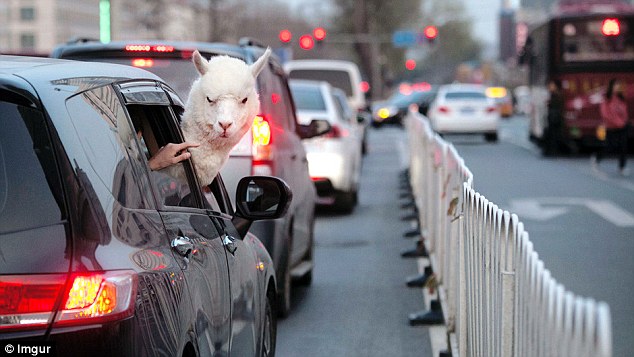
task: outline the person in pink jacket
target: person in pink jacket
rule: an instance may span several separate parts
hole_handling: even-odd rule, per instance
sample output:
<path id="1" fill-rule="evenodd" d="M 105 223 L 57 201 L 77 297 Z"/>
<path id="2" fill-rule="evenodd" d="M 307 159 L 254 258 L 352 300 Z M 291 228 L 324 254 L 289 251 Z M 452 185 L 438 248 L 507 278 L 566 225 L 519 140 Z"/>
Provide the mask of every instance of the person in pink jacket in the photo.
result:
<path id="1" fill-rule="evenodd" d="M 612 78 L 609 82 L 604 99 L 600 105 L 600 111 L 602 123 L 606 130 L 605 144 L 597 151 L 596 156 L 592 157 L 593 168 L 598 168 L 598 164 L 602 159 L 606 150 L 614 148 L 619 156 L 619 173 L 625 177 L 628 173 L 626 166 L 626 158 L 628 150 L 628 141 L 629 119 L 626 102 L 623 93 L 623 89 L 621 84 L 616 78 Z"/>

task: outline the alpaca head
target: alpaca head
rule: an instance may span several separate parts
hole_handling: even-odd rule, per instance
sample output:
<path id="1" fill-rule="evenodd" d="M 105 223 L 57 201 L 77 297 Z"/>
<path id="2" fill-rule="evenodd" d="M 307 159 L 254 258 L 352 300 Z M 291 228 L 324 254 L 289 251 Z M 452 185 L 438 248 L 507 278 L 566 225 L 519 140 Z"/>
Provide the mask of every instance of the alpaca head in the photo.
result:
<path id="1" fill-rule="evenodd" d="M 214 142 L 218 145 L 227 146 L 235 145 L 249 129 L 259 109 L 259 100 L 255 85 L 257 76 L 268 62 L 271 51 L 269 47 L 257 61 L 250 65 L 239 59 L 227 56 L 216 56 L 208 60 L 204 59 L 196 49 L 193 54 L 193 61 L 197 70 L 201 76 L 192 86 L 188 100 L 187 109 L 193 114 L 189 117 L 193 121 L 200 134 L 200 141 Z"/>

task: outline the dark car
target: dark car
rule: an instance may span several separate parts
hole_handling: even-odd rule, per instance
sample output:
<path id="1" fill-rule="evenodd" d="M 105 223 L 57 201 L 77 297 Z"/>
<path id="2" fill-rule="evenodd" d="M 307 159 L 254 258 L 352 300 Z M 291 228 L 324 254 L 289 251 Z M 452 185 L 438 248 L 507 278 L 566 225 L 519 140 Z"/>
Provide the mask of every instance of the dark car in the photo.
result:
<path id="1" fill-rule="evenodd" d="M 275 309 L 276 285 L 273 263 L 262 243 L 248 231 L 251 221 L 281 217 L 292 198 L 289 187 L 279 178 L 251 176 L 238 182 L 235 214 L 220 174 L 212 184 L 201 189 L 189 159 L 177 165 L 188 178 L 183 181 L 149 169 L 148 158 L 156 147 L 183 141 L 178 121 L 184 107 L 175 92 L 154 74 L 128 66 L 15 56 L 0 56 L 0 292 L 0 347 L 39 344 L 51 344 L 57 356 L 272 356 L 275 351 L 276 329 Z"/>
<path id="2" fill-rule="evenodd" d="M 257 86 L 261 104 L 260 113 L 254 120 L 253 128 L 233 150 L 222 172 L 225 182 L 232 183 L 247 175 L 267 175 L 279 177 L 289 184 L 295 198 L 291 204 L 288 214 L 279 219 L 255 222 L 251 229 L 263 242 L 273 259 L 276 269 L 278 285 L 279 316 L 286 316 L 291 308 L 291 277 L 304 284 L 310 284 L 312 280 L 314 215 L 316 192 L 309 175 L 306 154 L 301 140 L 314 136 L 313 132 L 298 123 L 294 104 L 289 90 L 287 77 L 277 57 L 272 55 L 269 62 L 257 78 Z M 131 41 L 103 43 L 89 40 L 74 41 L 57 46 L 52 53 L 53 57 L 124 64 L 143 68 L 156 74 L 172 86 L 183 98 L 187 98 L 192 82 L 199 76 L 191 60 L 192 52 L 196 49 L 206 58 L 221 55 L 227 55 L 241 59 L 250 64 L 263 54 L 265 47 L 252 39 L 244 38 L 238 44 L 166 41 Z"/>
<path id="3" fill-rule="evenodd" d="M 385 124 L 394 124 L 401 125 L 403 119 L 412 105 L 414 105 L 420 114 L 426 115 L 429 106 L 437 94 L 437 88 L 426 83 L 419 83 L 415 84 L 401 84 L 398 90 L 392 94 L 389 98 L 384 101 L 377 102 L 372 105 L 372 126 L 379 127 Z"/>

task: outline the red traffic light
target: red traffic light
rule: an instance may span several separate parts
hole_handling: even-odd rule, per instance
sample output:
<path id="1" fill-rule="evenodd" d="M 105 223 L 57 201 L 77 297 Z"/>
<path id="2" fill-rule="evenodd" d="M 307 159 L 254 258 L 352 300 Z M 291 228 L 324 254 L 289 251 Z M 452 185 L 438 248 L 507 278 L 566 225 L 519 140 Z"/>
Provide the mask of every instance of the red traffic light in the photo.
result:
<path id="1" fill-rule="evenodd" d="M 288 43 L 290 42 L 292 38 L 292 34 L 290 30 L 286 29 L 284 29 L 280 31 L 279 36 L 279 40 L 284 43 Z"/>
<path id="2" fill-rule="evenodd" d="M 315 40 L 318 41 L 322 41 L 325 39 L 326 35 L 326 30 L 322 27 L 318 27 L 313 30 L 313 35 Z"/>
<path id="3" fill-rule="evenodd" d="M 437 30 L 436 26 L 430 26 L 432 25 L 425 27 L 424 32 L 425 37 L 429 40 L 432 40 L 436 38 L 438 34 L 438 30 Z"/>
<path id="4" fill-rule="evenodd" d="M 604 36 L 618 36 L 620 33 L 620 23 L 618 19 L 614 18 L 606 18 L 603 22 L 602 24 L 601 31 Z"/>
<path id="5" fill-rule="evenodd" d="M 416 67 L 416 61 L 412 59 L 408 59 L 407 61 L 406 59 L 405 65 L 406 69 L 412 71 L 410 70 L 414 70 Z"/>
<path id="6" fill-rule="evenodd" d="M 304 50 L 311 50 L 314 46 L 314 40 L 312 36 L 307 34 L 303 35 L 299 38 L 299 43 L 300 47 Z"/>

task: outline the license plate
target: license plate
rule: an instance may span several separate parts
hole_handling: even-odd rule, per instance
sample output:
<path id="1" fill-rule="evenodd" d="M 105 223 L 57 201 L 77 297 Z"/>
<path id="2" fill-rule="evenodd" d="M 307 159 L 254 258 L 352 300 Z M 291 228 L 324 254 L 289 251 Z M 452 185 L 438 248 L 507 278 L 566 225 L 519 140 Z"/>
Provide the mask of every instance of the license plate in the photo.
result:
<path id="1" fill-rule="evenodd" d="M 475 109 L 471 107 L 464 107 L 460 109 L 461 114 L 463 114 L 470 115 L 475 113 Z"/>

